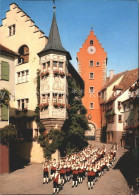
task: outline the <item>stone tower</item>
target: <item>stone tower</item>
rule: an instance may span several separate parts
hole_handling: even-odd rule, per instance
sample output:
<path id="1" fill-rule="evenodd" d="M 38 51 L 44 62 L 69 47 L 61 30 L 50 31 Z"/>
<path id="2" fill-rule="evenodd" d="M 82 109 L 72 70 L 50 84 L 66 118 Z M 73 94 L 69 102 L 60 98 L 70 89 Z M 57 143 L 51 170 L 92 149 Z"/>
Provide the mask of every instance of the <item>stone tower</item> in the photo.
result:
<path id="1" fill-rule="evenodd" d="M 41 67 L 40 90 L 40 106 L 41 110 L 40 114 L 40 118 L 42 122 L 46 129 L 46 132 L 50 132 L 48 131 L 53 128 L 56 129 L 61 129 L 65 120 L 67 117 L 67 110 L 66 106 L 68 103 L 67 94 L 68 96 L 68 86 L 66 76 L 68 72 L 67 66 L 71 57 L 68 51 L 65 50 L 62 45 L 56 20 L 55 9 L 55 5 L 54 7 L 53 18 L 47 44 L 44 49 L 40 52 L 38 54 L 40 58 Z"/>
<path id="2" fill-rule="evenodd" d="M 107 54 L 104 50 L 99 42 L 99 41 L 94 34 L 94 33 L 91 29 L 90 33 L 82 46 L 77 54 L 77 57 L 79 72 L 85 83 L 85 89 L 84 93 L 83 102 L 84 105 L 87 109 L 87 114 L 89 125 L 93 135 L 95 136 L 95 140 L 99 141 L 100 136 L 101 120 L 101 113 L 98 95 L 98 93 L 106 81 L 106 72 L 107 58 Z"/>

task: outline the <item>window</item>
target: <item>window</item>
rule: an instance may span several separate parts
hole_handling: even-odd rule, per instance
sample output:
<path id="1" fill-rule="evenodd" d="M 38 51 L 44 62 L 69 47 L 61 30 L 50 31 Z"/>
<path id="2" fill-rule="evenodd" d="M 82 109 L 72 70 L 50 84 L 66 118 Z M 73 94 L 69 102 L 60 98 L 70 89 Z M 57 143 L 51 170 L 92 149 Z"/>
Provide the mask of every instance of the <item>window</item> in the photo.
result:
<path id="1" fill-rule="evenodd" d="M 100 62 L 96 62 L 96 66 L 100 66 Z"/>
<path id="2" fill-rule="evenodd" d="M 90 40 L 90 45 L 93 45 L 93 40 Z"/>
<path id="3" fill-rule="evenodd" d="M 53 67 L 57 67 L 57 61 L 53 61 Z"/>
<path id="4" fill-rule="evenodd" d="M 43 71 L 46 71 L 46 63 L 43 63 L 42 66 Z"/>
<path id="5" fill-rule="evenodd" d="M 59 62 L 59 68 L 63 68 L 63 62 Z"/>
<path id="6" fill-rule="evenodd" d="M 59 94 L 58 101 L 58 103 L 61 103 L 62 105 L 63 101 L 63 94 Z"/>
<path id="7" fill-rule="evenodd" d="M 89 90 L 90 95 L 91 94 L 94 93 L 94 87 L 90 87 Z"/>
<path id="8" fill-rule="evenodd" d="M 46 95 L 44 93 L 42 96 L 42 103 L 46 103 Z"/>
<path id="9" fill-rule="evenodd" d="M 57 103 L 57 93 L 53 93 L 53 103 Z"/>
<path id="10" fill-rule="evenodd" d="M 93 67 L 93 61 L 90 61 L 90 67 Z"/>
<path id="11" fill-rule="evenodd" d="M 15 35 L 15 24 L 14 24 L 10 26 L 9 27 L 9 36 Z"/>
<path id="12" fill-rule="evenodd" d="M 0 112 L 1 110 L 0 115 L 0 120 L 4 121 L 8 121 L 8 106 L 6 105 L 2 105 L 0 108 Z"/>
<path id="13" fill-rule="evenodd" d="M 1 61 L 1 79 L 4 80 L 9 81 L 9 63 L 4 61 Z"/>
<path id="14" fill-rule="evenodd" d="M 29 49 L 27 45 L 24 45 L 20 47 L 18 52 L 20 55 L 18 59 L 18 64 L 22 64 L 30 62 L 29 61 Z"/>
<path id="15" fill-rule="evenodd" d="M 122 123 L 122 115 L 118 115 L 118 122 L 121 123 Z"/>
<path id="16" fill-rule="evenodd" d="M 94 79 L 94 73 L 90 73 L 90 79 Z"/>
<path id="17" fill-rule="evenodd" d="M 17 109 L 21 110 L 28 109 L 29 99 L 27 98 L 25 99 L 23 99 L 17 100 Z"/>
<path id="18" fill-rule="evenodd" d="M 28 82 L 29 80 L 29 70 L 24 70 L 26 71 L 17 72 L 17 84 L 22 83 Z"/>
<path id="19" fill-rule="evenodd" d="M 92 103 L 90 103 L 90 109 L 93 109 L 94 108 L 94 104 Z"/>
<path id="20" fill-rule="evenodd" d="M 50 61 L 48 61 L 47 64 L 47 68 L 49 71 L 50 67 Z"/>

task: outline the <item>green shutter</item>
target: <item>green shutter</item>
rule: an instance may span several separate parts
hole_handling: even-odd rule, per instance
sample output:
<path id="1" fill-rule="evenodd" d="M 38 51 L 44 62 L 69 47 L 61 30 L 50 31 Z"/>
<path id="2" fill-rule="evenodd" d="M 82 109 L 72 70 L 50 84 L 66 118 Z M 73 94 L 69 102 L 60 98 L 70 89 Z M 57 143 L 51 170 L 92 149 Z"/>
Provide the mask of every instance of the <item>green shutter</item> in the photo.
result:
<path id="1" fill-rule="evenodd" d="M 2 105 L 1 110 L 1 120 L 8 121 L 8 106 L 6 105 Z"/>
<path id="2" fill-rule="evenodd" d="M 1 78 L 2 80 L 6 80 L 9 81 L 9 63 L 7 62 L 2 61 L 1 64 Z"/>

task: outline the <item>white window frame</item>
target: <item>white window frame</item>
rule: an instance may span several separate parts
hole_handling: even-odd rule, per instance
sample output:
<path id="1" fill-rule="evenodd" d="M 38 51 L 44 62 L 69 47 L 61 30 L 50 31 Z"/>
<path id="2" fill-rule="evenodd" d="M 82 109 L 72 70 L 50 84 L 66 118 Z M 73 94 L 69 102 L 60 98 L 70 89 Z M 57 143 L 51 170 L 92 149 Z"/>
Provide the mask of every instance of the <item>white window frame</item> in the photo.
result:
<path id="1" fill-rule="evenodd" d="M 90 60 L 89 63 L 89 67 L 93 67 L 94 67 L 94 62 L 93 60 Z M 92 64 L 93 64 L 92 66 L 91 66 L 91 62 L 93 62 Z"/>
<path id="2" fill-rule="evenodd" d="M 100 62 L 98 61 L 97 60 L 96 65 L 97 67 L 100 66 Z M 98 62 L 99 64 L 98 66 L 97 64 Z"/>
<path id="3" fill-rule="evenodd" d="M 89 88 L 89 94 L 94 94 L 94 88 L 95 87 L 91 86 Z M 93 88 L 93 92 L 91 92 L 91 88 Z"/>
<path id="4" fill-rule="evenodd" d="M 92 72 L 90 72 L 89 75 L 89 79 L 93 80 L 94 78 L 94 73 Z M 91 75 L 92 74 L 93 74 L 93 78 L 90 77 Z"/>
<path id="5" fill-rule="evenodd" d="M 26 83 L 29 82 L 29 70 L 28 69 L 26 70 L 21 71 L 17 72 L 16 73 L 16 84 Z M 20 75 L 18 78 L 18 74 L 20 74 Z M 21 75 L 24 73 L 24 76 Z"/>
<path id="6" fill-rule="evenodd" d="M 94 109 L 94 103 L 92 102 L 90 102 L 89 108 L 92 109 Z M 91 104 L 93 104 L 93 107 L 91 107 Z"/>

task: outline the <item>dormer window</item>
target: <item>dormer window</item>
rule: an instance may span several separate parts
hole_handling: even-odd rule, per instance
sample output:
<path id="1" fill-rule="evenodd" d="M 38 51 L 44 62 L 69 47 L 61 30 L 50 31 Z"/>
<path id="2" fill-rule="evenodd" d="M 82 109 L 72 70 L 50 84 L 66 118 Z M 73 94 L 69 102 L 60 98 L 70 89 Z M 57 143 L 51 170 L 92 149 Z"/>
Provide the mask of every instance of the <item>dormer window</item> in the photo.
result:
<path id="1" fill-rule="evenodd" d="M 90 45 L 93 45 L 93 40 L 90 40 Z"/>

